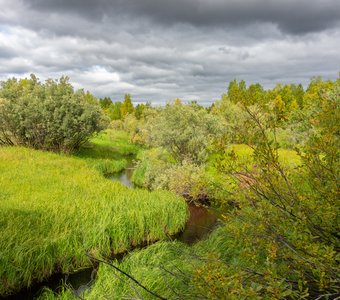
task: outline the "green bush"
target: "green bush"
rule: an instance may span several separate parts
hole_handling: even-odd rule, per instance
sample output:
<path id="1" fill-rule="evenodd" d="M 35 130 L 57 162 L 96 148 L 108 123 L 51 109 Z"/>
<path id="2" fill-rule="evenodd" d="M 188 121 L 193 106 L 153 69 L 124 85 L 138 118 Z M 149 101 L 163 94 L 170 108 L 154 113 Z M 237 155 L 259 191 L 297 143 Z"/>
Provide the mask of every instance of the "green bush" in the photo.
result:
<path id="1" fill-rule="evenodd" d="M 105 128 L 106 124 L 106 120 L 103 116 L 97 101 L 92 95 L 81 90 L 75 92 L 67 77 L 62 77 L 58 80 L 49 79 L 45 83 L 41 83 L 33 74 L 30 79 L 24 79 L 18 80 L 14 78 L 6 81 L 2 82 L 0 92 L 0 144 L 7 145 L 21 145 L 38 149 L 67 152 L 71 152 L 79 148 L 92 134 Z"/>
<path id="2" fill-rule="evenodd" d="M 148 138 L 146 143 L 154 147 L 162 147 L 168 151 L 178 162 L 189 160 L 197 164 L 203 164 L 207 158 L 209 148 L 213 142 L 223 136 L 224 130 L 221 120 L 218 116 L 209 114 L 206 110 L 194 105 L 183 105 L 179 99 L 173 103 L 167 104 L 165 108 L 161 110 L 151 118 L 149 117 L 144 129 L 150 134 L 145 134 Z"/>

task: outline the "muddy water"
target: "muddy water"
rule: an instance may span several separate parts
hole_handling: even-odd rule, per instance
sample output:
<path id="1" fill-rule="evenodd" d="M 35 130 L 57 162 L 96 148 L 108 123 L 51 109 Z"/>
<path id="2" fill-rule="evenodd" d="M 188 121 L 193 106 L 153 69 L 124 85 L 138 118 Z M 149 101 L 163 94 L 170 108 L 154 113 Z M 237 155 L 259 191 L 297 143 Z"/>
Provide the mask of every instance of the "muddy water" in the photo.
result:
<path id="1" fill-rule="evenodd" d="M 218 217 L 216 213 L 212 210 L 201 206 L 197 206 L 193 204 L 189 204 L 189 210 L 190 214 L 187 222 L 183 231 L 175 239 L 179 241 L 190 245 L 202 239 L 211 233 L 217 225 L 218 221 Z"/>
<path id="2" fill-rule="evenodd" d="M 34 285 L 28 289 L 24 289 L 13 295 L 5 297 L 0 296 L 0 300 L 4 299 L 9 300 L 19 299 L 26 300 L 30 300 L 34 299 L 40 295 L 44 288 L 48 288 L 58 293 L 63 285 L 70 287 L 73 291 L 74 295 L 81 299 L 84 291 L 92 287 L 95 280 L 96 271 L 98 266 L 94 266 L 71 274 L 56 274 L 52 276 L 47 280 Z M 188 205 L 190 215 L 183 231 L 177 234 L 174 239 L 190 245 L 200 240 L 213 231 L 218 222 L 218 215 L 212 210 L 201 206 L 197 206 L 193 204 Z M 128 168 L 117 174 L 107 177 L 109 180 L 118 181 L 127 186 L 133 189 L 134 185 L 131 181 L 131 177 L 133 172 L 132 164 Z"/>

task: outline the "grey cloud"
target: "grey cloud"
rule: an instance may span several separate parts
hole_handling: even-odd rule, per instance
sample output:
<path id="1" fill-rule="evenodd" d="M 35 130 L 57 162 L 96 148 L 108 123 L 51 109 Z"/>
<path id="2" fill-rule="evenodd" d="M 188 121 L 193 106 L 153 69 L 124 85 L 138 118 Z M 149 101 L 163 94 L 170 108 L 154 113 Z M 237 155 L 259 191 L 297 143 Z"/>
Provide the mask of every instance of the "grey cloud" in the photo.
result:
<path id="1" fill-rule="evenodd" d="M 259 82 L 270 88 L 277 82 L 287 83 L 296 82 L 307 83 L 310 77 L 317 75 L 334 78 L 338 75 L 340 63 L 338 52 L 340 45 L 339 25 L 335 23 L 340 11 L 339 1 L 325 0 L 277 1 L 261 0 L 231 1 L 175 0 L 171 1 L 149 0 L 114 0 L 84 1 L 37 0 L 13 1 L 0 0 L 0 6 L 6 8 L 0 12 L 0 80 L 13 76 L 26 76 L 33 72 L 43 80 L 49 77 L 69 76 L 76 87 L 89 90 L 99 97 L 110 96 L 115 100 L 121 100 L 124 93 L 131 93 L 135 101 L 149 101 L 160 103 L 179 97 L 185 100 L 197 100 L 201 103 L 210 103 L 226 91 L 229 81 L 233 79 L 245 79 L 248 83 Z"/>
<path id="2" fill-rule="evenodd" d="M 30 7 L 36 10 L 75 15 L 89 19 L 93 19 L 94 22 L 101 22 L 106 19 L 115 18 L 120 15 L 126 15 L 130 17 L 126 20 L 137 18 L 145 17 L 156 22 L 156 24 L 165 25 L 183 23 L 191 24 L 195 26 L 243 26 L 255 23 L 274 23 L 282 30 L 289 33 L 298 34 L 324 30 L 333 26 L 340 21 L 340 2 L 336 0 L 302 0 L 298 1 L 292 0 L 280 1 L 258 0 L 245 0 L 241 1 L 233 0 L 212 0 L 208 1 L 204 0 L 174 0 L 170 1 L 150 0 L 101 0 L 97 1 L 91 0 L 30 0 L 24 3 L 29 3 Z"/>

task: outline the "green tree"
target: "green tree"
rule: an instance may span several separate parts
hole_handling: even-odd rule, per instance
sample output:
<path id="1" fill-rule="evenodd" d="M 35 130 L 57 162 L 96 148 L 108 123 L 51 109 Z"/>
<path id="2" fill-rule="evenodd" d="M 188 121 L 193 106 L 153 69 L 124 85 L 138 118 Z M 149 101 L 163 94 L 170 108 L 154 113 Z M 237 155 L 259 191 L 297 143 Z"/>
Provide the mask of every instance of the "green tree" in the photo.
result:
<path id="1" fill-rule="evenodd" d="M 110 97 L 106 97 L 99 99 L 99 103 L 102 109 L 105 110 L 110 108 L 113 103 Z"/>
<path id="2" fill-rule="evenodd" d="M 245 81 L 241 80 L 239 83 L 235 79 L 229 83 L 228 90 L 228 97 L 233 103 L 244 102 L 246 101 L 246 94 L 247 90 Z"/>
<path id="3" fill-rule="evenodd" d="M 185 158 L 197 163 L 201 163 L 206 159 L 207 149 L 214 139 L 222 133 L 222 127 L 218 116 L 211 115 L 204 109 L 197 108 L 190 105 L 184 105 L 178 100 L 172 104 L 168 103 L 165 108 L 159 111 L 154 118 L 149 118 L 146 127 L 149 132 L 149 143 L 153 146 L 161 146 L 168 150 L 177 160 L 182 162 Z"/>
<path id="4" fill-rule="evenodd" d="M 254 168 L 248 165 L 240 167 L 232 153 L 226 161 L 225 172 L 233 177 L 241 186 L 236 212 L 230 213 L 227 218 L 226 225 L 228 235 L 235 237 L 235 242 L 231 241 L 228 248 L 233 255 L 233 262 L 225 264 L 225 268 L 233 271 L 225 279 L 239 278 L 243 290 L 256 287 L 256 294 L 265 298 L 277 299 L 289 297 L 293 299 L 339 297 L 339 271 L 338 267 L 339 229 L 338 216 L 339 206 L 338 197 L 339 185 L 337 179 L 339 175 L 340 142 L 338 133 L 340 94 L 340 79 L 332 88 L 324 89 L 315 100 L 319 109 L 307 120 L 314 129 L 306 144 L 301 150 L 301 164 L 295 169 L 280 164 L 277 145 L 270 134 L 275 128 L 272 116 L 260 108 L 243 107 L 248 114 L 247 131 L 253 137 L 251 146 L 254 150 L 253 159 Z"/>
<path id="5" fill-rule="evenodd" d="M 144 110 L 146 107 L 146 105 L 142 103 L 141 104 L 137 104 L 135 108 L 135 115 L 138 120 L 142 118 Z"/>
<path id="6" fill-rule="evenodd" d="M 107 113 L 111 120 L 121 120 L 122 118 L 121 110 L 122 106 L 122 102 L 118 101 L 118 102 L 111 103 L 113 104 L 107 109 Z"/>
<path id="7" fill-rule="evenodd" d="M 131 100 L 131 95 L 129 94 L 125 94 L 124 99 L 124 100 L 120 109 L 121 109 L 121 115 L 123 119 L 127 114 L 131 114 L 134 113 L 134 107 Z"/>
<path id="8" fill-rule="evenodd" d="M 49 79 L 43 84 L 32 74 L 30 79 L 17 80 L 15 78 L 2 82 L 0 92 L 0 144 L 17 144 L 35 148 L 48 150 L 70 152 L 79 148 L 92 134 L 101 130 L 107 125 L 107 120 L 103 115 L 96 99 L 92 95 L 81 90 L 75 92 L 67 77 L 62 77 L 58 80 Z"/>

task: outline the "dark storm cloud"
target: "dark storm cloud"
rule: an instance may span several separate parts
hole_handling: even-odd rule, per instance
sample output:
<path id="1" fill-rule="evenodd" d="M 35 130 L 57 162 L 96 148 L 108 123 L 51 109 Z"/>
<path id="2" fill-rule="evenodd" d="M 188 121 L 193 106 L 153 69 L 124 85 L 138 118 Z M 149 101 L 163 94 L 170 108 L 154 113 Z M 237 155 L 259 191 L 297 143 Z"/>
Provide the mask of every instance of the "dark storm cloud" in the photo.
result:
<path id="1" fill-rule="evenodd" d="M 340 20 L 340 1 L 336 0 L 302 0 L 298 1 L 294 0 L 279 1 L 263 0 L 244 0 L 240 1 L 234 0 L 173 0 L 169 1 L 151 0 L 102 0 L 96 1 L 92 0 L 29 0 L 31 7 L 37 10 L 53 11 L 62 13 L 75 14 L 81 17 L 94 19 L 95 21 L 99 21 L 106 17 L 110 18 L 119 15 L 128 15 L 131 17 L 139 17 L 143 16 L 164 25 L 182 23 L 191 24 L 195 26 L 242 26 L 253 23 L 271 23 L 276 24 L 282 30 L 289 33 L 299 34 L 323 30 L 333 26 Z"/>
<path id="2" fill-rule="evenodd" d="M 340 16 L 340 1 L 336 0 L 274 0 L 209 0 L 174 0 L 170 1 L 152 0 L 52 0 L 0 0 L 0 80 L 12 76 L 26 76 L 33 72 L 42 79 L 68 75 L 76 88 L 86 88 L 98 96 L 110 96 L 115 100 L 121 100 L 124 93 L 131 93 L 136 101 L 149 100 L 160 103 L 179 97 L 185 100 L 196 99 L 205 104 L 217 99 L 227 88 L 229 80 L 244 79 L 249 83 L 260 82 L 266 87 L 272 87 L 275 83 L 301 82 L 305 85 L 312 76 L 321 75 L 327 78 L 335 78 L 339 70 L 340 60 L 338 53 L 340 42 L 339 20 Z"/>

